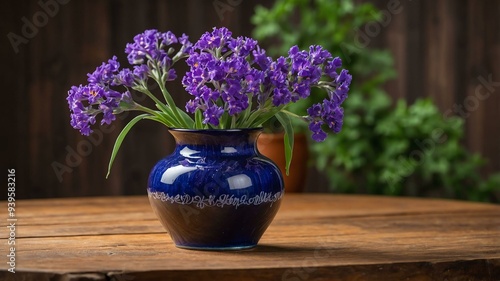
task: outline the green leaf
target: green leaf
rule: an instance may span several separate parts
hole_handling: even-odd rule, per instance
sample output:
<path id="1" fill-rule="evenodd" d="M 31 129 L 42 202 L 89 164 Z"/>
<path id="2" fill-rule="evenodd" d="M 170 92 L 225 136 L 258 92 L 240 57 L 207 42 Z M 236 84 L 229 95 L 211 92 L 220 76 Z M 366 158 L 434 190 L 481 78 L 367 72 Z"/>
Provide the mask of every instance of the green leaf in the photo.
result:
<path id="1" fill-rule="evenodd" d="M 132 119 L 122 130 L 118 136 L 116 140 L 113 148 L 111 157 L 109 162 L 107 176 L 106 174 L 106 178 L 108 178 L 111 168 L 116 156 L 119 149 L 123 141 L 123 140 L 133 126 L 139 121 L 145 118 L 151 116 L 148 114 L 141 114 Z"/>
<path id="2" fill-rule="evenodd" d="M 187 128 L 193 128 L 195 125 L 195 120 L 189 116 L 186 112 L 179 108 L 177 108 L 177 109 L 184 121 L 188 126 Z"/>
<path id="3" fill-rule="evenodd" d="M 195 113 L 195 129 L 202 129 L 203 127 L 203 123 L 202 125 L 203 118 L 201 110 L 196 110 Z"/>
<path id="4" fill-rule="evenodd" d="M 288 114 L 285 113 L 280 111 L 276 115 L 276 117 L 283 127 L 285 132 L 284 137 L 285 156 L 286 166 L 286 174 L 288 177 L 289 173 L 289 170 L 292 159 L 293 154 L 294 138 L 294 131 L 291 120 Z"/>

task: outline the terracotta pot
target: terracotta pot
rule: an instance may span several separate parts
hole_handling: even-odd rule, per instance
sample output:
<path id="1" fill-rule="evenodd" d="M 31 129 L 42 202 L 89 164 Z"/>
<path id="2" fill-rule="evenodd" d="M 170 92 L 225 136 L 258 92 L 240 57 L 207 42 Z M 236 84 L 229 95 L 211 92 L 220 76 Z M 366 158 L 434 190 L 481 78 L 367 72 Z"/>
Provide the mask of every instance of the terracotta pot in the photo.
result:
<path id="1" fill-rule="evenodd" d="M 305 182 L 307 174 L 308 168 L 307 164 L 309 153 L 306 135 L 301 133 L 295 134 L 293 155 L 289 175 L 286 175 L 285 164 L 284 139 L 284 133 L 277 133 L 273 134 L 269 133 L 262 133 L 259 137 L 257 143 L 258 150 L 265 156 L 269 158 L 277 164 L 283 175 L 285 186 L 285 192 L 290 192 L 294 193 L 303 191 L 305 187 Z"/>

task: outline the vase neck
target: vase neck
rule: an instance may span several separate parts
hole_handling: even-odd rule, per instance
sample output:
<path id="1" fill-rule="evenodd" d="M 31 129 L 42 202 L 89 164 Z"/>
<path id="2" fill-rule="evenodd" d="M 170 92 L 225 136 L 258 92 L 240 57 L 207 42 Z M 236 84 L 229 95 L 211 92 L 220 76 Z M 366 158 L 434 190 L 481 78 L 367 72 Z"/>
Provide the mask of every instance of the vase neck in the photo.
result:
<path id="1" fill-rule="evenodd" d="M 256 142 L 257 138 L 261 132 L 261 129 L 224 130 L 183 130 L 173 129 L 169 131 L 175 139 L 178 152 L 187 157 L 192 156 L 198 156 L 201 154 L 227 155 L 226 156 L 247 154 L 245 155 L 256 154 Z"/>

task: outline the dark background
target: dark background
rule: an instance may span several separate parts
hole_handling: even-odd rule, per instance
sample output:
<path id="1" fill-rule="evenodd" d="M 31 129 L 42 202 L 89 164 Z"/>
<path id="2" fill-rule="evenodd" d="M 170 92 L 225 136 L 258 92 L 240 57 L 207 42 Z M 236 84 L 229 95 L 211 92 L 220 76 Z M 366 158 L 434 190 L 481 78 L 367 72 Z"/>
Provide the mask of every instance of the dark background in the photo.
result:
<path id="1" fill-rule="evenodd" d="M 7 139 L 7 145 L 3 146 L 2 168 L 16 168 L 17 198 L 31 198 L 130 194 L 146 194 L 146 184 L 149 171 L 156 161 L 168 154 L 173 148 L 173 140 L 162 125 L 145 121 L 135 127 L 125 140 L 116 160 L 109 179 L 105 179 L 108 161 L 115 138 L 130 116 L 106 128 L 97 129 L 103 132 L 102 137 L 95 135 L 92 140 L 82 136 L 69 125 L 69 112 L 66 101 L 67 91 L 71 86 L 86 83 L 86 74 L 115 54 L 125 64 L 124 46 L 137 34 L 151 28 L 170 30 L 179 35 L 184 32 L 194 40 L 214 26 L 226 26 L 236 35 L 251 36 L 252 25 L 250 19 L 256 4 L 263 1 L 222 0 L 218 1 L 190 0 L 186 1 L 75 0 L 53 6 L 51 14 L 47 14 L 37 1 L 9 1 L 3 4 L 1 15 L 2 42 L 1 46 L 2 62 L 1 73 L 3 89 L 2 108 L 2 139 Z M 403 12 L 394 15 L 381 32 L 369 38 L 368 47 L 389 48 L 393 53 L 398 77 L 387 84 L 386 89 L 394 99 L 404 98 L 411 102 L 420 97 L 431 97 L 443 113 L 461 105 L 465 107 L 466 133 L 464 143 L 471 151 L 482 153 L 489 161 L 483 172 L 487 174 L 500 170 L 500 86 L 493 84 L 487 91 L 484 86 L 481 93 L 489 96 L 483 100 L 472 98 L 481 82 L 478 77 L 500 82 L 500 1 L 469 1 L 399 0 Z M 307 191 L 327 191 L 326 181 L 312 172 L 308 180 Z M 183 104 L 187 98 L 178 80 L 169 87 L 179 104 Z M 9 40 L 9 32 L 24 37 L 26 41 L 17 46 L 17 53 Z M 24 18 L 40 26 L 23 35 Z M 372 1 L 380 9 L 387 9 L 388 1 Z M 0 198 L 4 198 L 7 192 L 1 192 Z M 58 3 L 51 0 L 41 3 Z"/>

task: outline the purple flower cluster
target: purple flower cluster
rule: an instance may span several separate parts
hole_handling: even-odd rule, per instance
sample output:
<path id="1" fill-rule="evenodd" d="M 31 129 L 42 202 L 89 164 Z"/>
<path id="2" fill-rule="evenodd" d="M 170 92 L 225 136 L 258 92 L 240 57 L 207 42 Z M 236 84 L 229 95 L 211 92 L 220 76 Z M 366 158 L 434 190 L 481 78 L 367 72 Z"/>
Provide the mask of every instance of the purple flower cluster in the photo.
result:
<path id="1" fill-rule="evenodd" d="M 183 78 L 182 82 L 188 93 L 195 97 L 186 104 L 186 111 L 193 113 L 197 110 L 202 110 L 204 118 L 203 123 L 218 126 L 223 113 L 227 112 L 230 116 L 236 116 L 249 107 L 251 98 L 260 93 L 260 88 L 265 72 L 252 67 L 252 62 L 246 59 L 255 49 L 258 43 L 250 38 L 241 37 L 233 38 L 231 32 L 226 28 L 221 28 L 209 33 L 203 34 L 197 43 L 195 43 L 186 61 L 190 69 Z"/>
<path id="2" fill-rule="evenodd" d="M 134 65 L 132 69 L 126 68 L 120 69 L 120 65 L 115 56 L 100 66 L 92 73 L 88 74 L 87 85 L 74 86 L 69 90 L 67 99 L 71 113 L 71 125 L 85 135 L 89 135 L 92 131 L 89 126 L 95 124 L 97 114 L 103 113 L 101 123 L 109 124 L 116 119 L 115 115 L 124 111 L 134 109 L 137 104 L 133 100 L 128 88 L 136 89 L 140 91 L 146 88 L 146 81 L 150 76 L 162 81 L 170 81 L 176 78 L 175 70 L 171 68 L 174 62 L 181 58 L 186 56 L 192 46 L 185 34 L 178 38 L 171 32 L 162 33 L 155 30 L 146 30 L 145 32 L 134 37 L 134 42 L 126 45 L 125 51 L 128 56 L 129 64 Z M 181 48 L 172 59 L 169 55 L 174 52 L 170 46 L 176 43 L 181 43 Z M 122 93 L 113 88 L 123 86 L 127 89 Z"/>
<path id="3" fill-rule="evenodd" d="M 264 50 L 259 47 L 256 41 L 250 38 L 242 37 L 233 38 L 231 32 L 225 28 L 214 28 L 212 32 L 205 33 L 194 45 L 187 60 L 190 69 L 183 78 L 182 82 L 187 92 L 194 96 L 186 105 L 186 110 L 192 114 L 199 110 L 203 113 L 203 123 L 218 127 L 222 117 L 226 112 L 229 116 L 238 117 L 251 106 L 253 100 L 257 100 L 257 110 L 264 112 L 271 106 L 282 109 L 286 107 L 289 103 L 308 98 L 312 87 L 319 87 L 325 89 L 329 94 L 322 104 L 315 104 L 308 111 L 309 116 L 305 117 L 313 134 L 313 140 L 322 141 L 327 137 L 322 127 L 325 125 L 335 132 L 339 132 L 342 126 L 343 112 L 341 105 L 347 96 L 351 78 L 346 69 L 337 74 L 337 70 L 341 65 L 341 61 L 338 57 L 333 58 L 331 54 L 320 46 L 311 46 L 309 51 L 301 50 L 295 45 L 290 49 L 287 57 L 280 57 L 274 60 L 267 56 Z"/>
<path id="4" fill-rule="evenodd" d="M 88 85 L 73 86 L 69 91 L 67 99 L 71 113 L 71 124 L 74 128 L 79 130 L 84 135 L 89 135 L 92 131 L 89 126 L 96 123 L 96 115 L 102 113 L 103 115 L 101 124 L 109 124 L 116 119 L 115 114 L 125 105 L 132 105 L 133 101 L 129 91 L 121 93 L 110 88 L 111 85 L 116 85 L 121 84 L 119 77 L 127 78 L 123 77 L 124 73 L 119 72 L 119 64 L 115 56 L 107 62 L 96 68 L 94 72 L 88 75 Z"/>
<path id="5" fill-rule="evenodd" d="M 320 46 L 312 46 L 307 50 L 301 50 L 296 46 L 291 47 L 286 57 L 270 58 L 254 39 L 245 37 L 233 37 L 231 32 L 226 28 L 214 28 L 212 32 L 207 32 L 193 45 L 185 34 L 178 38 L 171 31 L 163 33 L 156 30 L 148 30 L 135 36 L 133 42 L 126 45 L 125 52 L 131 68 L 121 68 L 115 56 L 88 75 L 88 85 L 73 86 L 69 91 L 67 100 L 71 111 L 71 125 L 85 135 L 91 134 L 90 125 L 95 124 L 97 115 L 102 113 L 101 124 L 109 123 L 116 119 L 115 115 L 126 110 L 137 110 L 145 112 L 153 119 L 171 127 L 214 128 L 236 128 L 260 126 L 278 112 L 286 110 L 288 105 L 309 97 L 314 86 L 320 88 L 329 93 L 322 103 L 315 104 L 307 110 L 307 116 L 301 117 L 308 122 L 314 140 L 323 141 L 327 135 L 323 129 L 328 128 L 336 133 L 342 129 L 343 111 L 341 106 L 347 96 L 352 78 L 348 71 L 341 68 L 342 62 Z M 184 107 L 187 112 L 195 115 L 194 119 L 185 114 L 181 114 L 165 87 L 165 83 L 174 79 L 178 76 L 173 68 L 174 64 L 184 57 L 189 68 L 181 82 L 192 98 Z M 136 90 L 145 94 L 155 102 L 158 111 L 144 107 L 134 102 L 128 89 Z M 161 102 L 148 88 L 147 81 L 150 77 L 159 84 L 166 103 Z M 178 52 L 173 49 L 174 43 L 180 45 Z M 115 90 L 121 86 L 125 91 Z"/>
<path id="6" fill-rule="evenodd" d="M 135 36 L 133 43 L 127 43 L 125 50 L 129 63 L 134 66 L 133 73 L 139 80 L 143 81 L 147 79 L 149 75 L 153 73 L 153 69 L 156 68 L 161 69 L 165 76 L 166 77 L 159 77 L 167 81 L 173 81 L 177 76 L 174 68 L 172 69 L 173 62 L 181 56 L 186 56 L 191 49 L 192 45 L 185 34 L 178 38 L 170 31 L 163 33 L 159 32 L 155 29 L 151 29 Z M 169 55 L 173 50 L 170 46 L 177 43 L 181 43 L 181 48 L 178 52 L 177 57 L 171 58 Z"/>
<path id="7" fill-rule="evenodd" d="M 326 73 L 332 80 L 321 85 L 328 93 L 328 99 L 324 99 L 322 104 L 318 103 L 313 105 L 307 110 L 309 123 L 309 128 L 313 134 L 312 138 L 317 141 L 322 141 L 328 136 L 322 128 L 326 124 L 334 133 L 338 133 L 342 129 L 344 113 L 341 106 L 347 97 L 348 92 L 352 77 L 344 68 L 338 75 L 336 71 L 341 65 L 341 61 L 339 58 L 335 58 L 327 63 L 324 67 Z"/>

